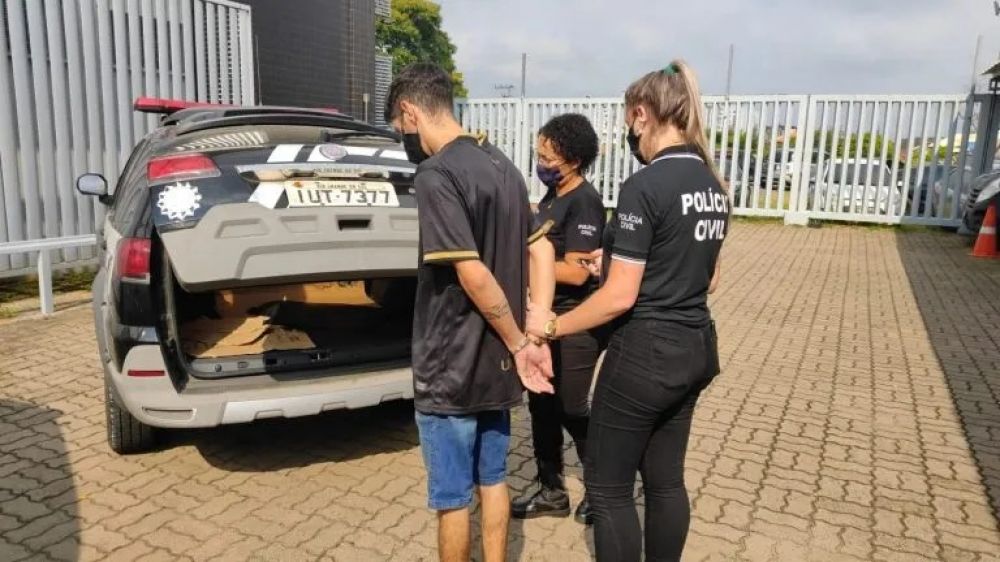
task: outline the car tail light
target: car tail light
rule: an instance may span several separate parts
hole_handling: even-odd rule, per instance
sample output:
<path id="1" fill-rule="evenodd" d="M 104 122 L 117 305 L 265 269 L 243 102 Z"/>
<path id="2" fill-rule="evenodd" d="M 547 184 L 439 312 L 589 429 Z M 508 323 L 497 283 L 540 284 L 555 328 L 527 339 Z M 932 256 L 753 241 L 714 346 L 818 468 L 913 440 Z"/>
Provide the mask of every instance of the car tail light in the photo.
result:
<path id="1" fill-rule="evenodd" d="M 118 243 L 116 270 L 116 278 L 122 280 L 145 282 L 149 280 L 151 240 L 140 238 L 125 238 Z"/>
<path id="2" fill-rule="evenodd" d="M 161 370 L 137 370 L 131 369 L 127 371 L 127 375 L 131 377 L 156 377 L 165 376 L 165 371 Z"/>
<path id="3" fill-rule="evenodd" d="M 219 169 L 209 157 L 200 153 L 189 153 L 157 157 L 150 160 L 147 166 L 147 179 L 151 182 L 160 182 L 168 180 L 192 179 L 210 177 L 216 177 L 220 175 Z"/>

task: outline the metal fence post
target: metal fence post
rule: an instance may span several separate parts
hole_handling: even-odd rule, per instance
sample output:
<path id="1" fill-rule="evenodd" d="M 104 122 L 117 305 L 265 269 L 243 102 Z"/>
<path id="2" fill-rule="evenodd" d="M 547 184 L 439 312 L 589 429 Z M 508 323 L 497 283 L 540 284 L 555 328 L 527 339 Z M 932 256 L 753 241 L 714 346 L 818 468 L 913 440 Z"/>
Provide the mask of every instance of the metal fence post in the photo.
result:
<path id="1" fill-rule="evenodd" d="M 39 251 L 37 263 L 39 293 L 41 304 L 41 311 L 43 315 L 50 315 L 54 313 L 51 259 L 49 249 L 43 249 Z"/>
<path id="2" fill-rule="evenodd" d="M 805 131 L 804 143 L 796 143 L 796 149 L 794 155 L 792 185 L 788 210 L 784 216 L 784 224 L 789 225 L 797 225 L 804 226 L 808 224 L 809 216 L 805 204 L 808 200 L 808 193 L 810 178 L 810 173 L 802 173 L 805 162 L 811 163 L 812 151 L 815 135 L 815 128 L 812 122 L 816 113 L 815 101 L 811 95 L 807 95 L 799 103 L 797 126 L 797 132 Z"/>

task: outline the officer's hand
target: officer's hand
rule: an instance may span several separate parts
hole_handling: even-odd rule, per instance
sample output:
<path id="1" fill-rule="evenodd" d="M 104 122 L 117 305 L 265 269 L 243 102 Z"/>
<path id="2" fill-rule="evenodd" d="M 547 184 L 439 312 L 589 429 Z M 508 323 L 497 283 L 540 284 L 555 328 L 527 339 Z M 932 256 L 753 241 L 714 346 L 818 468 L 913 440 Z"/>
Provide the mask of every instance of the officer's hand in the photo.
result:
<path id="1" fill-rule="evenodd" d="M 603 249 L 597 249 L 589 254 L 587 258 L 582 263 L 592 276 L 599 278 L 601 277 L 602 267 Z"/>
<path id="2" fill-rule="evenodd" d="M 544 329 L 547 322 L 556 316 L 551 310 L 541 308 L 529 301 L 527 308 L 526 329 L 527 334 L 538 339 L 545 339 Z"/>

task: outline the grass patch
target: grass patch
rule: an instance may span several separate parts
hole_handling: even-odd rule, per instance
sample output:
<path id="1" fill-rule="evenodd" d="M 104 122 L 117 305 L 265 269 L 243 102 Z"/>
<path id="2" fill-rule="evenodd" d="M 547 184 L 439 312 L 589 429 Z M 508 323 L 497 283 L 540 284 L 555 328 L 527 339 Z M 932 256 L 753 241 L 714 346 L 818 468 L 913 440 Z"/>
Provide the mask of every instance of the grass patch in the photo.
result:
<path id="1" fill-rule="evenodd" d="M 844 227 L 861 228 L 869 230 L 890 230 L 894 232 L 907 233 L 954 234 L 947 229 L 940 226 L 911 224 L 899 224 L 879 223 L 860 221 L 849 221 L 810 219 L 810 226 L 821 227 L 829 226 L 832 227 Z"/>
<path id="2" fill-rule="evenodd" d="M 784 221 L 783 217 L 756 216 L 740 215 L 733 215 L 730 220 L 735 223 L 756 224 L 766 224 L 783 225 Z"/>
<path id="3" fill-rule="evenodd" d="M 25 276 L 0 280 L 0 305 L 19 300 L 38 297 L 38 282 L 36 276 Z M 53 292 L 57 294 L 76 291 L 89 290 L 96 274 L 96 271 L 86 270 L 81 271 L 69 270 L 54 275 L 53 282 Z M 0 318 L 5 318 L 4 313 L 14 315 L 9 309 L 0 306 Z"/>
<path id="4" fill-rule="evenodd" d="M 943 227 L 925 225 L 905 224 L 895 225 L 898 232 L 909 233 L 924 233 L 947 234 L 952 234 L 954 233 Z"/>

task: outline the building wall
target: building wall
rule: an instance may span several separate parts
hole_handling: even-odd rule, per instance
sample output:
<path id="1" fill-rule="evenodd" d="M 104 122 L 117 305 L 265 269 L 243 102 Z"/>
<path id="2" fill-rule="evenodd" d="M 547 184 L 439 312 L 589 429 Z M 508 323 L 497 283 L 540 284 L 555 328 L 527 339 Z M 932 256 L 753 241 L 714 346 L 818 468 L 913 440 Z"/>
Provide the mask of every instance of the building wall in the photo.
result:
<path id="1" fill-rule="evenodd" d="M 391 56 L 379 54 L 375 56 L 375 93 L 372 108 L 372 122 L 378 125 L 385 125 L 384 114 L 384 110 L 389 88 L 391 84 L 393 75 L 393 60 Z"/>
<path id="2" fill-rule="evenodd" d="M 371 101 L 375 98 L 375 21 L 374 0 L 340 0 L 344 5 L 346 13 L 344 42 L 344 48 L 347 55 L 344 59 L 345 74 L 347 78 L 348 112 L 360 119 L 369 121 L 373 118 Z M 364 101 L 366 94 L 368 99 L 367 105 Z"/>
<path id="3" fill-rule="evenodd" d="M 364 118 L 363 94 L 374 97 L 374 0 L 237 0 L 252 7 L 257 73 L 258 100 L 262 104 L 316 107 L 334 107 L 359 118 Z"/>

